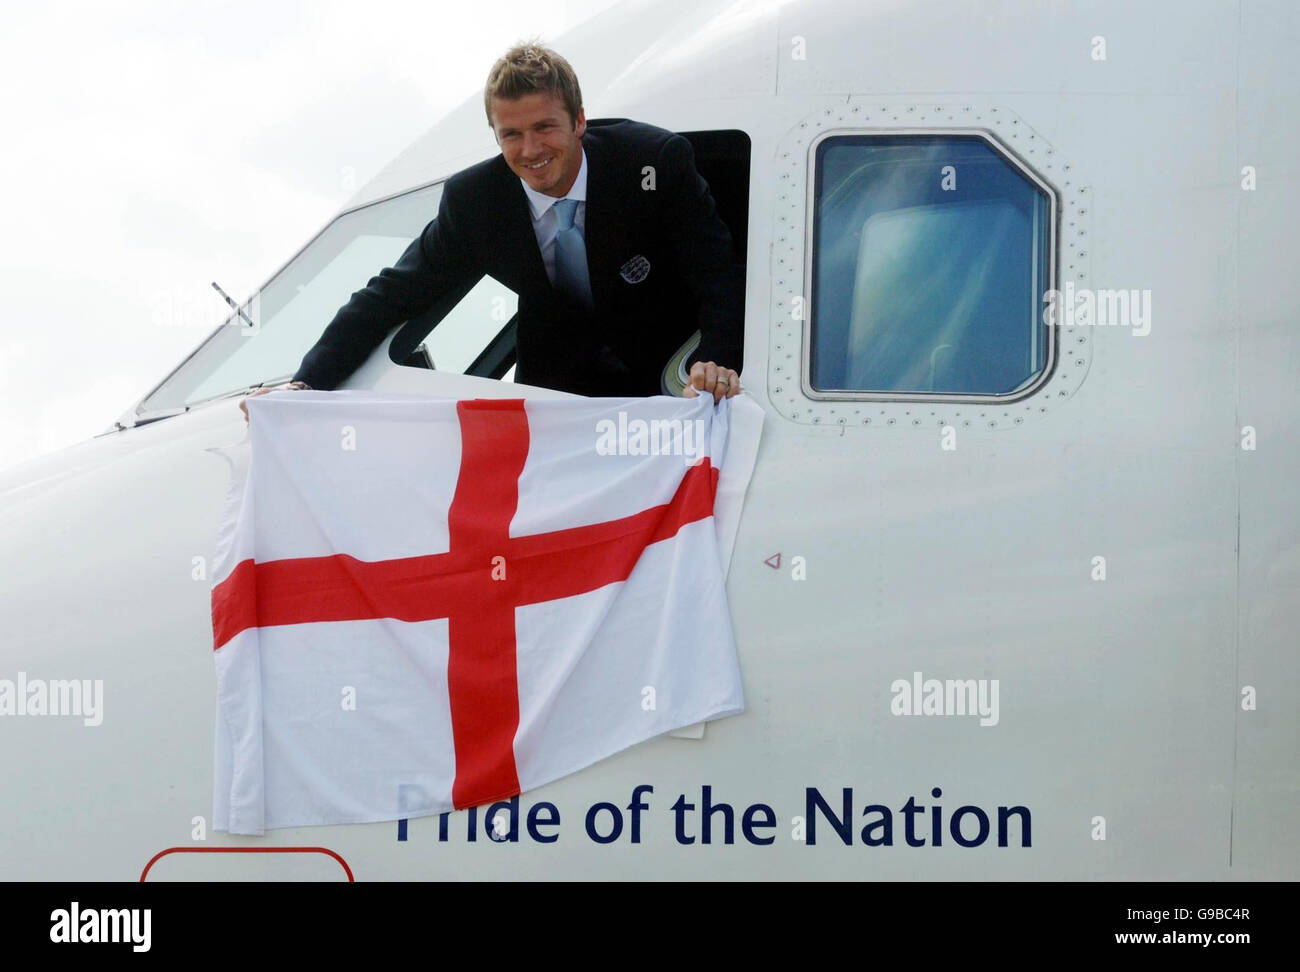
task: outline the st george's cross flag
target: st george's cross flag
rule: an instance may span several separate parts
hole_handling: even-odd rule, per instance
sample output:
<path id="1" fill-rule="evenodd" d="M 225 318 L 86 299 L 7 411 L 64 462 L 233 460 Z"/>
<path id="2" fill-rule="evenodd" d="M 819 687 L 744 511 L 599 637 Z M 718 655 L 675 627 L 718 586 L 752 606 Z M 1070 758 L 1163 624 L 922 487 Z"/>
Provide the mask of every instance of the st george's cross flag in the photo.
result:
<path id="1" fill-rule="evenodd" d="M 740 674 L 725 589 L 726 567 L 761 428 L 762 410 L 744 394 L 715 404 L 710 394 L 692 398 L 442 399 L 355 391 L 294 391 L 250 398 L 248 439 L 220 453 L 231 463 L 231 479 L 217 540 L 211 600 L 217 682 L 214 827 L 240 835 L 276 828 L 403 819 L 489 803 L 535 788 L 660 734 L 743 711 Z"/>

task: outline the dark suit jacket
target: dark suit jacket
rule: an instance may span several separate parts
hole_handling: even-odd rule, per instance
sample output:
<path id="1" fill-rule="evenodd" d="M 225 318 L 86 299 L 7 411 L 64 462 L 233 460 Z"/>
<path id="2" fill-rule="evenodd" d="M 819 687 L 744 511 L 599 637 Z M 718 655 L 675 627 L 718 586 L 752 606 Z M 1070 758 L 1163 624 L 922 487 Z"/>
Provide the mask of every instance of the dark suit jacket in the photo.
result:
<path id="1" fill-rule="evenodd" d="M 665 129 L 625 119 L 590 120 L 582 140 L 588 164 L 585 236 L 594 308 L 590 313 L 549 284 L 523 187 L 500 154 L 463 170 L 446 180 L 437 215 L 391 268 L 384 269 L 339 310 L 293 376 L 318 389 L 333 389 L 343 382 L 396 325 L 427 310 L 437 299 L 489 275 L 518 294 L 516 381 L 587 395 L 640 396 L 660 394 L 660 373 L 671 354 L 698 328 L 703 336 L 693 360 L 710 360 L 739 371 L 742 340 L 743 272 L 734 260 L 730 232 L 718 216 L 708 186 L 696 170 L 690 141 Z M 646 165 L 654 168 L 655 189 L 642 189 Z M 645 267 L 638 256 L 648 261 L 649 271 L 636 283 L 635 266 Z"/>

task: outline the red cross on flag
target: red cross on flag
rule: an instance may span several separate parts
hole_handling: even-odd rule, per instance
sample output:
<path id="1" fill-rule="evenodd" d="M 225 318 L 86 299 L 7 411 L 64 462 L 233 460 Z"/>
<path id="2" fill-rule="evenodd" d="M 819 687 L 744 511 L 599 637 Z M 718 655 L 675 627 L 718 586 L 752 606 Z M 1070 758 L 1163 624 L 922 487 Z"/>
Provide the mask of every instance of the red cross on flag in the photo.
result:
<path id="1" fill-rule="evenodd" d="M 283 827 L 400 819 L 493 802 L 545 784 L 656 735 L 742 711 L 743 697 L 725 589 L 725 568 L 754 458 L 763 413 L 750 399 L 498 399 L 449 400 L 372 393 L 303 391 L 249 399 L 249 439 L 226 451 L 232 471 L 214 563 L 212 611 L 218 689 L 214 828 L 247 835 Z"/>

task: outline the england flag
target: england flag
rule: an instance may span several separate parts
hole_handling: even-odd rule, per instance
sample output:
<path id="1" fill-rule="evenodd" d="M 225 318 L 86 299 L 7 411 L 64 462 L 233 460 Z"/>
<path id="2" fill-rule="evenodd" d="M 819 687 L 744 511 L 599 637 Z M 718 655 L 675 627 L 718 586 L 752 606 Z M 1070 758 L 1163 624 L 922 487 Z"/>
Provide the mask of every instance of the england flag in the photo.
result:
<path id="1" fill-rule="evenodd" d="M 393 820 L 485 804 L 543 785 L 652 737 L 743 711 L 741 679 L 725 588 L 726 567 L 757 448 L 763 412 L 749 397 L 594 399 L 441 399 L 361 392 L 297 391 L 249 398 L 249 438 L 221 453 L 231 462 L 231 480 L 218 537 L 211 590 L 217 693 L 214 823 L 216 830 L 249 835 L 285 827 Z"/>

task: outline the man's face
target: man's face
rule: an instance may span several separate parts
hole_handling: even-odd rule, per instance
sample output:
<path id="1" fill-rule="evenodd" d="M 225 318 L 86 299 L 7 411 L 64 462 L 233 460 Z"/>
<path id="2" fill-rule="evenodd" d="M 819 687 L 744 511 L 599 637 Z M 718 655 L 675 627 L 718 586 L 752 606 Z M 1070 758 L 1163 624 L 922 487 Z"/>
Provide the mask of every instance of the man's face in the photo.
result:
<path id="1" fill-rule="evenodd" d="M 516 99 L 495 99 L 492 106 L 493 128 L 504 158 L 512 170 L 536 191 L 561 198 L 571 188 L 581 166 L 581 138 L 586 126 L 584 109 L 579 109 L 575 124 L 560 99 L 551 93 L 535 92 Z"/>

